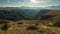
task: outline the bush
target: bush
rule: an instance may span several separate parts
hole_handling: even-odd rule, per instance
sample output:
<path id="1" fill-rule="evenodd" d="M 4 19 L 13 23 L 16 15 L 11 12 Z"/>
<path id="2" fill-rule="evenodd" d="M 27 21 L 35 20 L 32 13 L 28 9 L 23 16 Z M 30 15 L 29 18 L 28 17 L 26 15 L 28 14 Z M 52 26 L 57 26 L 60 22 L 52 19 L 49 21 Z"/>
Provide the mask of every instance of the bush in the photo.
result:
<path id="1" fill-rule="evenodd" d="M 17 24 L 24 24 L 22 22 L 18 22 Z"/>
<path id="2" fill-rule="evenodd" d="M 37 30 L 39 28 L 35 26 L 30 26 L 26 29 L 29 30 Z"/>
<path id="3" fill-rule="evenodd" d="M 8 24 L 4 24 L 1 28 L 1 30 L 5 31 L 9 28 Z"/>
<path id="4" fill-rule="evenodd" d="M 53 24 L 53 26 L 58 27 L 60 27 L 60 22 L 57 22 Z"/>
<path id="5" fill-rule="evenodd" d="M 0 21 L 0 24 L 10 23 L 8 21 Z"/>

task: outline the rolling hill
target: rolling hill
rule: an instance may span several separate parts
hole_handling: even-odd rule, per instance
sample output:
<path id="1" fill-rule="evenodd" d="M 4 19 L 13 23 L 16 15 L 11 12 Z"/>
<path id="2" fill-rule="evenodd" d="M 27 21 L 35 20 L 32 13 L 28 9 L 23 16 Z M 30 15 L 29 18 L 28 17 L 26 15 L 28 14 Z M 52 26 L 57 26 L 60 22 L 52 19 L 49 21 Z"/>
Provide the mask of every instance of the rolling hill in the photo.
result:
<path id="1" fill-rule="evenodd" d="M 44 10 L 42 9 L 42 10 L 39 9 L 39 10 L 36 10 L 36 11 L 39 11 L 37 13 L 35 12 L 35 10 L 32 10 L 30 9 L 29 11 L 28 9 L 21 9 L 20 11 L 19 9 L 9 9 L 9 10 L 6 10 L 6 9 L 5 10 L 0 10 L 0 34 L 60 34 L 60 10 L 46 10 L 45 8 Z M 34 14 L 31 18 L 30 17 L 32 15 L 32 13 Z M 30 11 L 32 11 L 30 12 Z M 31 12 L 33 12 L 31 13 Z M 26 13 L 28 13 L 26 14 Z M 27 14 L 29 14 L 27 15 Z M 33 20 L 33 19 L 35 19 Z M 14 21 L 14 20 L 16 20 Z M 26 11 L 26 12 L 25 11 Z M 36 14 L 35 14 L 36 13 Z M 29 19 L 29 20 L 28 19 Z M 7 21 L 6 21 L 7 20 Z M 17 21 L 16 21 L 17 20 Z"/>
<path id="2" fill-rule="evenodd" d="M 12 21 L 0 21 L 0 34 L 60 34 L 60 11 L 58 10 L 48 10 L 48 12 L 42 14 L 44 15 L 41 15 L 40 20 L 24 20 L 14 21 L 16 22 Z M 4 11 L 4 13 L 5 13 L 5 12 Z M 9 11 L 9 13 L 10 13 L 10 12 Z M 38 14 L 39 16 L 39 13 Z M 10 16 L 9 15 L 9 17 L 10 17 Z"/>

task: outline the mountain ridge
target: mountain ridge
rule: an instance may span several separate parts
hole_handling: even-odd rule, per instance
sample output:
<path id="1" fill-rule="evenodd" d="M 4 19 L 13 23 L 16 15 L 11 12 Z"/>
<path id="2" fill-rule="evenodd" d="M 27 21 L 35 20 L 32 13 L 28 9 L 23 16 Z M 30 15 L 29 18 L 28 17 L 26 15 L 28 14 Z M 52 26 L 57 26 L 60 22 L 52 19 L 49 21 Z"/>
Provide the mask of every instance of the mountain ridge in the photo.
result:
<path id="1" fill-rule="evenodd" d="M 12 9 L 8 10 L 2 9 L 4 10 L 0 10 L 0 19 L 4 19 L 11 20 L 36 20 L 38 17 L 42 17 L 40 16 L 49 10 L 43 9 L 41 10 L 37 9 L 39 10 L 29 9 L 20 9 L 22 10 L 18 9 Z"/>

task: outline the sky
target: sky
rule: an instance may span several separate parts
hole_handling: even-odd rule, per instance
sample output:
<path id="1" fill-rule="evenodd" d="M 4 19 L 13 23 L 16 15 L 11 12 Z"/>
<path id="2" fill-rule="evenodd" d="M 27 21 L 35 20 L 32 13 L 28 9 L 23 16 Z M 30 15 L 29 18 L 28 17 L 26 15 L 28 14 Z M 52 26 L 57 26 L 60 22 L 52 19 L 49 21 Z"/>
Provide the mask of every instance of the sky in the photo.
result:
<path id="1" fill-rule="evenodd" d="M 43 7 L 52 6 L 56 6 L 60 5 L 60 0 L 0 0 L 0 7 L 20 7 L 24 6 L 29 7 Z"/>

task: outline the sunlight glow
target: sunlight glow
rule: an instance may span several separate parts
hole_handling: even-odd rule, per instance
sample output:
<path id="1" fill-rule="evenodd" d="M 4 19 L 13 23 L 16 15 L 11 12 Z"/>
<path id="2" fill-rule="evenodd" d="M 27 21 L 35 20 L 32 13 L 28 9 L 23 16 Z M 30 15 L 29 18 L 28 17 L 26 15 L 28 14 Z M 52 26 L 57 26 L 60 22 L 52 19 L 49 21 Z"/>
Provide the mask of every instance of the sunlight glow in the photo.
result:
<path id="1" fill-rule="evenodd" d="M 29 0 L 33 3 L 37 3 L 37 1 L 35 0 Z"/>

